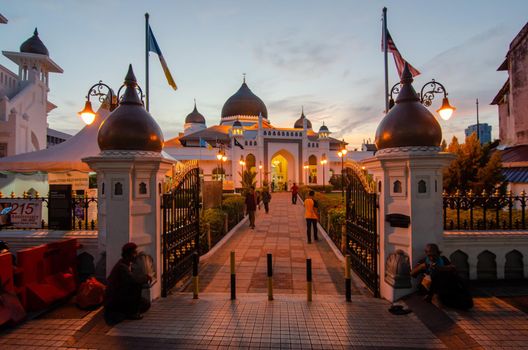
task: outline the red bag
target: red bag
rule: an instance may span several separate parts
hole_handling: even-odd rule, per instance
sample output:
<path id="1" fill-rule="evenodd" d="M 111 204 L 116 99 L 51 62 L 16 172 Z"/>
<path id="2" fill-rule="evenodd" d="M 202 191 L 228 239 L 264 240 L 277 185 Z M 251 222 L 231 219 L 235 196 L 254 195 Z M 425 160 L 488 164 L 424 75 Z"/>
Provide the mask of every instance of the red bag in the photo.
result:
<path id="1" fill-rule="evenodd" d="M 93 277 L 91 277 L 81 284 L 78 290 L 76 298 L 76 302 L 79 307 L 83 309 L 97 306 L 103 303 L 105 291 L 105 286 Z"/>

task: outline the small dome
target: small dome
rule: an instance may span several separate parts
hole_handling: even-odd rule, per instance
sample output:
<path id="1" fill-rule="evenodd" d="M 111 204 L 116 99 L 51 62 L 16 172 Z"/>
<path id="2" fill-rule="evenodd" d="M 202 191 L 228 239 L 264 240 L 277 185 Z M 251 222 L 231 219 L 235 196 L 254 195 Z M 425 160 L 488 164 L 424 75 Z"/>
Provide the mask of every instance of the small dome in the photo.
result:
<path id="1" fill-rule="evenodd" d="M 319 133 L 324 132 L 328 133 L 329 131 L 328 127 L 323 124 L 320 128 L 319 131 Z"/>
<path id="2" fill-rule="evenodd" d="M 263 119 L 267 119 L 267 109 L 263 101 L 250 90 L 244 80 L 242 85 L 239 90 L 226 101 L 222 109 L 221 117 L 224 118 L 236 116 L 253 116 L 258 117 L 261 112 Z"/>
<path id="3" fill-rule="evenodd" d="M 237 119 L 233 124 L 233 127 L 237 127 L 241 128 L 242 126 L 241 122 Z"/>
<path id="4" fill-rule="evenodd" d="M 39 54 L 49 56 L 49 52 L 48 50 L 44 44 L 40 39 L 38 35 L 38 31 L 37 28 L 35 28 L 33 36 L 28 39 L 24 42 L 22 44 L 20 47 L 20 52 L 26 53 Z"/>
<path id="5" fill-rule="evenodd" d="M 395 105 L 383 119 L 379 125 L 376 132 L 375 141 L 378 150 L 387 148 L 413 146 L 439 146 L 442 139 L 442 133 L 440 125 L 434 116 L 427 108 L 423 106 L 417 94 L 412 85 L 413 78 L 406 62 L 401 79 L 402 86 Z"/>
<path id="6" fill-rule="evenodd" d="M 306 119 L 307 123 L 307 127 L 308 129 L 312 129 L 312 124 L 310 120 L 308 120 L 304 114 L 304 112 L 302 109 L 302 113 L 299 119 L 295 122 L 294 127 L 294 128 L 298 128 L 302 129 L 303 127 L 303 120 Z"/>
<path id="7" fill-rule="evenodd" d="M 185 119 L 185 123 L 195 123 L 204 124 L 206 123 L 205 119 L 203 115 L 197 111 L 196 103 L 195 101 L 194 109 L 191 113 L 187 115 Z"/>
<path id="8" fill-rule="evenodd" d="M 161 152 L 163 145 L 163 135 L 160 128 L 149 112 L 146 111 L 136 91 L 137 82 L 130 64 L 129 70 L 124 83 L 126 87 L 122 98 L 119 105 L 102 123 L 99 129 L 98 136 L 98 144 L 101 151 L 110 150 L 123 150 L 146 151 Z"/>

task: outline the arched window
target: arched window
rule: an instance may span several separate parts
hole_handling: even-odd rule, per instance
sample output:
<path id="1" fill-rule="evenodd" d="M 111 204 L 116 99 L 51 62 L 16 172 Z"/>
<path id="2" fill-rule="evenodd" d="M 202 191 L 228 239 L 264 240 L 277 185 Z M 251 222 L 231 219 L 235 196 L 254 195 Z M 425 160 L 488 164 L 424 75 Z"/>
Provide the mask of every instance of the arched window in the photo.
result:
<path id="1" fill-rule="evenodd" d="M 273 136 L 276 136 L 276 132 L 274 130 L 273 132 Z"/>
<path id="2" fill-rule="evenodd" d="M 478 255 L 477 260 L 478 258 L 477 265 L 477 278 L 485 280 L 493 280 L 497 279 L 497 272 L 496 255 L 491 252 L 487 250 Z"/>
<path id="3" fill-rule="evenodd" d="M 427 192 L 426 183 L 424 180 L 420 180 L 418 183 L 418 193 L 425 193 Z"/>
<path id="4" fill-rule="evenodd" d="M 469 270 L 468 255 L 460 250 L 457 250 L 451 254 L 449 258 L 452 263 L 456 268 L 456 270 L 461 278 L 468 280 L 469 280 Z"/>
<path id="5" fill-rule="evenodd" d="M 246 169 L 248 169 L 253 172 L 256 172 L 256 159 L 254 155 L 250 153 L 246 157 L 246 166 L 245 164 Z"/>
<path id="6" fill-rule="evenodd" d="M 147 194 L 147 187 L 145 183 L 143 182 L 142 181 L 139 185 L 139 194 Z"/>
<path id="7" fill-rule="evenodd" d="M 396 180 L 393 184 L 393 193 L 402 193 L 402 185 L 400 181 L 398 180 Z"/>
<path id="8" fill-rule="evenodd" d="M 116 182 L 114 186 L 114 195 L 123 195 L 123 187 L 121 183 L 120 182 Z"/>
<path id="9" fill-rule="evenodd" d="M 504 268 L 504 279 L 524 279 L 524 273 L 523 254 L 516 250 L 513 250 L 506 254 L 506 260 Z"/>

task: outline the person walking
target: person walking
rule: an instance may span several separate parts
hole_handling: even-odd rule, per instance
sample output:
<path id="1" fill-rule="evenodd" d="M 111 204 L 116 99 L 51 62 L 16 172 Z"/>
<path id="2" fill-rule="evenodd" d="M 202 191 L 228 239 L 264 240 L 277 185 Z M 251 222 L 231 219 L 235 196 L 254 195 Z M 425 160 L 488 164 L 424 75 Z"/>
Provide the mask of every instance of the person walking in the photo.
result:
<path id="1" fill-rule="evenodd" d="M 295 182 L 294 184 L 293 182 L 293 186 L 291 187 L 292 203 L 293 204 L 295 205 L 297 202 L 298 189 L 299 189 Z"/>
<path id="2" fill-rule="evenodd" d="M 266 214 L 270 213 L 269 212 L 269 203 L 271 200 L 271 195 L 267 186 L 263 188 L 262 195 L 262 202 L 263 202 Z"/>
<path id="3" fill-rule="evenodd" d="M 314 240 L 318 242 L 317 229 L 317 222 L 318 218 L 317 211 L 317 204 L 314 198 L 315 192 L 312 190 L 310 190 L 308 197 L 304 202 L 305 210 L 305 215 L 307 230 L 307 240 L 310 245 L 311 243 L 311 229 L 313 226 L 314 236 Z"/>
<path id="4" fill-rule="evenodd" d="M 250 224 L 250 228 L 253 229 L 255 228 L 255 213 L 257 205 L 255 191 L 255 187 L 251 186 L 247 192 L 246 195 L 245 201 L 246 207 L 246 211 L 249 217 Z"/>

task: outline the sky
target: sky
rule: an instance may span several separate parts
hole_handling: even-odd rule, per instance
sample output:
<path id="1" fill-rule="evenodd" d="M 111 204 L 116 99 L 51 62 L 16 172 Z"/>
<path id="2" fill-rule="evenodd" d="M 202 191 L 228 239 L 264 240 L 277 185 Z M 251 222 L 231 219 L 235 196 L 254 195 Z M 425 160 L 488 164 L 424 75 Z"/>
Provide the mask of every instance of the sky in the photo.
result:
<path id="1" fill-rule="evenodd" d="M 528 1 L 450 0 L 428 2 L 420 1 L 300 0 L 234 1 L 202 0 L 190 1 L 70 0 L 3 0 L 0 11 L 10 22 L 0 26 L 1 50 L 18 51 L 21 43 L 31 36 L 36 26 L 53 60 L 64 69 L 64 73 L 51 75 L 49 100 L 58 106 L 48 117 L 49 127 L 73 134 L 84 126 L 76 113 L 84 106 L 84 99 L 90 86 L 101 80 L 117 90 L 122 83 L 130 62 L 133 66 L 140 85 L 145 85 L 145 12 L 150 13 L 150 24 L 178 87 L 177 92 L 168 86 L 156 54 L 150 53 L 150 111 L 162 129 L 166 140 L 176 136 L 182 131 L 185 116 L 192 111 L 194 98 L 209 127 L 219 124 L 223 103 L 241 86 L 243 73 L 249 86 L 266 104 L 270 123 L 280 127 L 292 127 L 301 112 L 301 105 L 316 130 L 325 122 L 335 138 L 344 138 L 354 149 L 367 139 L 374 140 L 376 129 L 384 114 L 384 72 L 381 48 L 381 16 L 384 5 L 388 8 L 388 27 L 392 37 L 404 58 L 421 71 L 414 83 L 416 91 L 433 78 L 446 86 L 450 101 L 457 109 L 449 122 L 438 119 L 448 142 L 454 135 L 463 140 L 464 128 L 476 122 L 475 99 L 479 99 L 480 122 L 492 124 L 492 138 L 498 138 L 498 107 L 488 105 L 507 79 L 507 73 L 496 70 L 504 59 L 511 41 L 527 22 Z M 393 58 L 389 56 L 389 86 L 398 81 Z M 0 63 L 18 73 L 14 64 L 2 55 Z M 430 109 L 433 113 L 441 105 L 441 96 L 437 96 Z"/>

